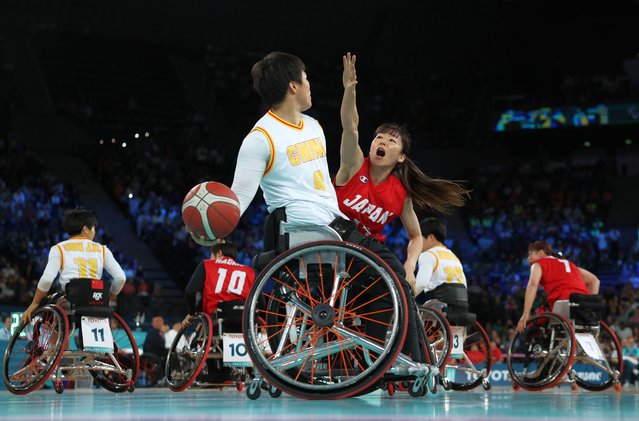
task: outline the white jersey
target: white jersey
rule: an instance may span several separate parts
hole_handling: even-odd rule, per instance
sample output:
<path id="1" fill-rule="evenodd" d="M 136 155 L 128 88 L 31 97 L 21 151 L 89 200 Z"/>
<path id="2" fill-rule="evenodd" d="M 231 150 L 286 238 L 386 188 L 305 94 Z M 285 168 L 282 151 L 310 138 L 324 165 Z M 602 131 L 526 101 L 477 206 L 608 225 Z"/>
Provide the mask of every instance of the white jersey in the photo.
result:
<path id="1" fill-rule="evenodd" d="M 436 246 L 422 253 L 418 260 L 419 269 L 416 278 L 416 286 L 417 294 L 430 291 L 442 284 L 449 283 L 461 284 L 467 287 L 466 277 L 463 271 L 463 267 L 461 263 L 454 253 L 445 247 L 440 246 Z"/>
<path id="2" fill-rule="evenodd" d="M 234 188 L 238 186 L 238 178 L 245 169 L 239 167 L 248 163 L 240 161 L 242 149 L 261 148 L 267 144 L 268 156 L 259 184 L 263 192 L 269 212 L 282 207 L 286 208 L 287 222 L 297 225 L 326 225 L 339 216 L 346 218 L 339 209 L 336 193 L 331 181 L 326 156 L 326 140 L 320 124 L 314 119 L 303 114 L 299 125 L 290 124 L 269 111 L 256 124 L 253 129 L 245 138 L 239 155 L 233 189 L 240 199 L 242 211 L 248 206 L 245 200 L 252 200 L 252 196 L 246 199 Z M 267 156 L 264 152 L 262 156 Z"/>
<path id="3" fill-rule="evenodd" d="M 43 274 L 38 283 L 38 289 L 48 291 L 57 274 L 61 274 L 59 280 L 63 290 L 70 279 L 81 278 L 102 279 L 104 268 L 113 278 L 110 290 L 111 294 L 118 294 L 126 281 L 126 275 L 114 257 L 111 251 L 105 246 L 85 238 L 71 238 L 57 244 L 50 249 L 48 261 Z"/>

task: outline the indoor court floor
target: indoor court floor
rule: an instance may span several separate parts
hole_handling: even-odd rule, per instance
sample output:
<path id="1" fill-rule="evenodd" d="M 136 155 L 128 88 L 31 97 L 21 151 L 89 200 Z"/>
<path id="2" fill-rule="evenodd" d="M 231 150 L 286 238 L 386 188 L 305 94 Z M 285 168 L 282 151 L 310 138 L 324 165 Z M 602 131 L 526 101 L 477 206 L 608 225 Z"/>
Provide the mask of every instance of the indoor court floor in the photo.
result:
<path id="1" fill-rule="evenodd" d="M 482 389 L 468 392 L 440 391 L 422 398 L 413 398 L 404 392 L 398 392 L 392 397 L 384 392 L 378 391 L 362 397 L 331 401 L 312 401 L 295 398 L 285 394 L 275 400 L 265 391 L 258 400 L 249 400 L 245 394 L 233 390 L 191 389 L 181 393 L 175 393 L 163 388 L 137 388 L 134 393 L 114 394 L 100 389 L 68 390 L 59 396 L 52 390 L 39 390 L 25 396 L 15 396 L 6 391 L 0 392 L 0 420 L 29 420 L 33 419 L 98 421 L 103 420 L 240 420 L 256 419 L 265 420 L 405 420 L 418 419 L 463 420 L 527 419 L 532 420 L 639 420 L 639 388 L 627 385 L 622 392 L 589 392 L 581 390 L 574 392 L 565 387 L 540 392 L 514 391 L 509 387 L 495 387 L 487 392 Z"/>

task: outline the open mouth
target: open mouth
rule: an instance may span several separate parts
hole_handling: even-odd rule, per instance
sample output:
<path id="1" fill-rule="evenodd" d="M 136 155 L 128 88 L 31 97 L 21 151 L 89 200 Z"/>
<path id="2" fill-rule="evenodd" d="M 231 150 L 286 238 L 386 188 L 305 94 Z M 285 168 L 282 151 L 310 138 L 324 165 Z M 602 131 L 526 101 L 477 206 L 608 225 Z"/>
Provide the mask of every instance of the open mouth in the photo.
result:
<path id="1" fill-rule="evenodd" d="M 379 157 L 383 157 L 385 156 L 385 152 L 382 148 L 378 148 L 376 151 L 376 155 Z"/>

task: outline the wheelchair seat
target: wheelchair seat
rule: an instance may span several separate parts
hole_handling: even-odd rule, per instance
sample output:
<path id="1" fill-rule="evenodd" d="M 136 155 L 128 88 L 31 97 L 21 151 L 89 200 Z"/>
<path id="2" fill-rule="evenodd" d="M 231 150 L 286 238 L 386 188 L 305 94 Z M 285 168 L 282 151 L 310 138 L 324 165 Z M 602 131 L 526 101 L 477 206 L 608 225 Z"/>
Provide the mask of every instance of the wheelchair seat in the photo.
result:
<path id="1" fill-rule="evenodd" d="M 108 281 L 86 278 L 75 278 L 70 280 L 66 287 L 66 298 L 71 305 L 71 309 L 74 310 L 76 315 L 99 317 L 111 317 L 113 314 L 113 310 L 109 305 L 110 284 Z"/>
<path id="2" fill-rule="evenodd" d="M 447 308 L 445 313 L 448 320 L 451 325 L 456 326 L 469 326 L 475 323 L 477 318 L 475 313 L 473 313 L 466 311 L 461 311 L 454 309 L 449 309 Z"/>
<path id="3" fill-rule="evenodd" d="M 235 300 L 231 301 L 219 302 L 216 312 L 212 319 L 213 323 L 218 322 L 220 332 L 227 332 L 238 333 L 242 332 L 242 317 L 245 304 L 245 300 Z"/>
<path id="4" fill-rule="evenodd" d="M 570 304 L 570 318 L 576 326 L 598 326 L 600 321 L 603 317 L 603 312 L 605 309 L 605 304 L 599 295 L 583 294 L 578 294 L 574 293 L 569 296 Z"/>

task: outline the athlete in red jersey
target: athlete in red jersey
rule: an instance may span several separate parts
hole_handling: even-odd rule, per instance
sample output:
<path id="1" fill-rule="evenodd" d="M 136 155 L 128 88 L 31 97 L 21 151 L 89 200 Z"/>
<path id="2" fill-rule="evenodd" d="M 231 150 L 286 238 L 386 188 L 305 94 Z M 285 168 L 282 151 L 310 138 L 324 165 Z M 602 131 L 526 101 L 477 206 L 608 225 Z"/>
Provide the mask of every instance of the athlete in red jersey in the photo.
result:
<path id="1" fill-rule="evenodd" d="M 246 300 L 255 278 L 255 271 L 251 268 L 236 262 L 237 250 L 231 243 L 223 242 L 211 246 L 211 259 L 202 262 L 198 265 L 185 289 L 185 296 L 188 314 L 182 323 L 183 327 L 188 326 L 191 318 L 196 312 L 196 295 L 198 291 L 202 292 L 202 311 L 210 315 L 215 312 L 220 301 Z"/>
<path id="2" fill-rule="evenodd" d="M 539 240 L 529 245 L 528 261 L 531 265 L 531 272 L 525 295 L 523 314 L 517 325 L 518 332 L 524 332 L 537 292 L 539 284 L 543 287 L 548 296 L 548 306 L 551 311 L 556 300 L 568 300 L 571 293 L 590 294 L 598 294 L 600 282 L 595 275 L 554 253 L 551 246 L 545 241 Z"/>
<path id="3" fill-rule="evenodd" d="M 419 209 L 444 213 L 452 206 L 462 206 L 469 191 L 452 181 L 433 179 L 424 174 L 408 157 L 411 144 L 411 136 L 404 127 L 394 124 L 384 124 L 376 129 L 369 153 L 369 157 L 365 158 L 359 143 L 358 124 L 359 118 L 356 106 L 356 88 L 357 81 L 355 65 L 356 56 L 347 53 L 343 58 L 343 79 L 344 93 L 340 111 L 343 130 L 340 151 L 340 167 L 334 179 L 340 210 L 351 219 L 357 221 L 359 231 L 382 242 L 384 238 L 381 234 L 384 224 L 399 216 L 408 235 L 407 258 L 404 264 L 406 279 L 413 288 L 415 284 L 415 266 L 422 249 L 422 237 L 413 204 Z"/>

